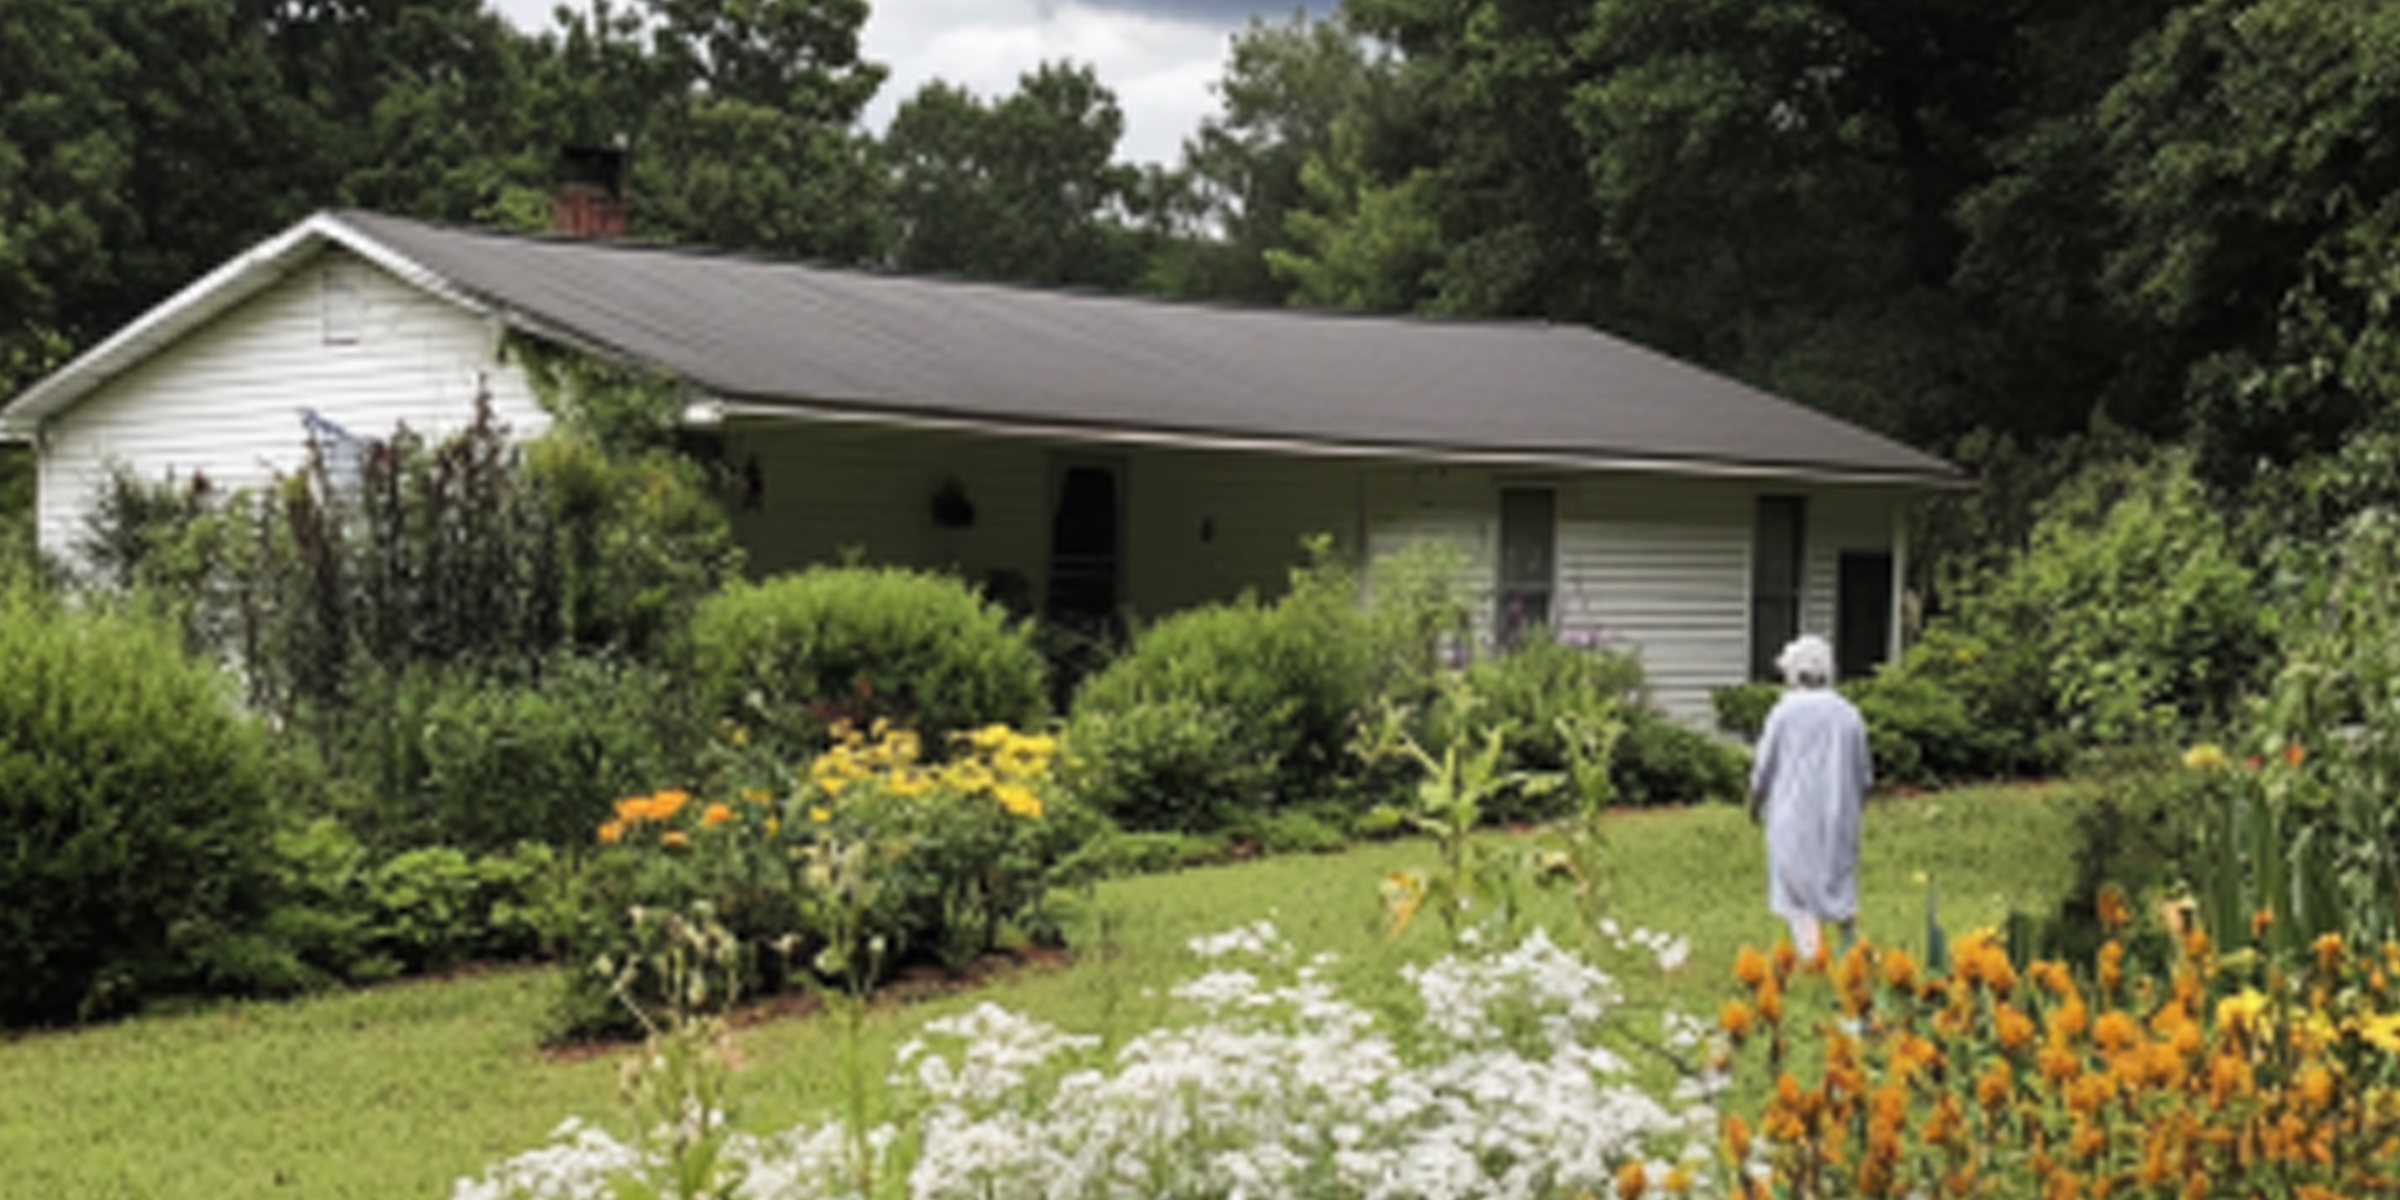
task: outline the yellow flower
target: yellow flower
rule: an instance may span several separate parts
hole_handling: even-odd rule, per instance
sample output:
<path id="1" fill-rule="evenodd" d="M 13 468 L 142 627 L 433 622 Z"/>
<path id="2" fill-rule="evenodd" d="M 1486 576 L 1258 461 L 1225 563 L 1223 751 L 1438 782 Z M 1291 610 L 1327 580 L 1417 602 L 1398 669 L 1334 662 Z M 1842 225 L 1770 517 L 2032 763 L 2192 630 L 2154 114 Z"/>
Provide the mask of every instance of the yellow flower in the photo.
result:
<path id="1" fill-rule="evenodd" d="M 2221 747 L 2213 743 L 2202 743 L 2188 748 L 2182 758 L 2183 765 L 2188 769 L 2203 770 L 2225 769 L 2231 763 Z"/>
<path id="2" fill-rule="evenodd" d="M 680 830 L 670 830 L 660 836 L 662 844 L 672 847 L 681 847 L 688 846 L 689 842 L 688 836 Z"/>
<path id="3" fill-rule="evenodd" d="M 2246 988 L 2243 992 L 2220 1000 L 2216 1012 L 2216 1023 L 2222 1027 L 2228 1026 L 2248 1032 L 2268 1005 L 2267 998 L 2254 988 Z"/>
<path id="4" fill-rule="evenodd" d="M 740 798 L 748 803 L 764 805 L 772 799 L 770 793 L 763 789 L 755 788 L 743 788 L 740 793 Z"/>
<path id="5" fill-rule="evenodd" d="M 830 812 L 825 807 L 810 807 L 807 814 L 810 821 L 821 824 L 830 821 Z"/>
<path id="6" fill-rule="evenodd" d="M 604 844 L 614 844 L 621 840 L 626 828 L 625 821 L 613 819 L 602 824 L 597 831 L 598 840 Z"/>
<path id="7" fill-rule="evenodd" d="M 1003 808 L 1014 816 L 1029 819 L 1039 819 L 1043 813 L 1042 801 L 1032 790 L 1018 785 L 1000 785 L 994 792 L 994 797 Z"/>
<path id="8" fill-rule="evenodd" d="M 2364 1040 L 2388 1052 L 2400 1054 L 2400 1013 L 2393 1013 L 2355 1019 L 2352 1025 Z"/>

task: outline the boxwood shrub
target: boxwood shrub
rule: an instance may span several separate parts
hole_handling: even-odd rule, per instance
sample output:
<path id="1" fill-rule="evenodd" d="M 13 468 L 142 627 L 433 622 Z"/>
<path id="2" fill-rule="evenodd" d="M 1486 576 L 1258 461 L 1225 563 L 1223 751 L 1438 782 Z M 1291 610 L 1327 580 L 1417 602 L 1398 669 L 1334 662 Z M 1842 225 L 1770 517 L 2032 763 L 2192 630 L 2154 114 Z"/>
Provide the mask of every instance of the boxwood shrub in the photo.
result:
<path id="1" fill-rule="evenodd" d="M 255 924 L 270 886 L 275 774 L 267 731 L 238 710 L 221 673 L 183 653 L 179 632 L 164 622 L 126 612 L 71 609 L 18 592 L 0 600 L 0 797 L 0 1018 L 8 1024 L 60 1022 L 122 1012 L 153 991 L 202 979 L 210 952 Z"/>
<path id="2" fill-rule="evenodd" d="M 707 714 L 737 723 L 792 753 L 822 746 L 824 729 L 836 718 L 867 721 L 880 716 L 921 732 L 929 747 L 942 747 L 948 734 L 988 724 L 1037 725 L 1046 714 L 1045 671 L 1028 629 L 952 577 L 894 568 L 819 567 L 753 584 L 737 582 L 698 606 L 688 634 L 689 668 Z"/>

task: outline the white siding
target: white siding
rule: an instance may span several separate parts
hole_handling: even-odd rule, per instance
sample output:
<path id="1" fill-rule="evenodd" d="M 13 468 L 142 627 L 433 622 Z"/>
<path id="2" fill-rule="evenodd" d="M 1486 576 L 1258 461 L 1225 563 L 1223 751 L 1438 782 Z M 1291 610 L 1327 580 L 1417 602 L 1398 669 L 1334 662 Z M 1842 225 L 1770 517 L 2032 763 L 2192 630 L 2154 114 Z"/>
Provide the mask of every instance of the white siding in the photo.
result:
<path id="1" fill-rule="evenodd" d="M 538 432 L 547 422 L 518 369 L 498 361 L 494 326 L 464 309 L 426 294 L 339 250 L 321 255 L 276 284 L 58 414 L 44 429 L 36 509 L 42 546 L 68 556 L 84 538 L 97 487 L 116 463 L 147 479 L 204 474 L 219 491 L 262 486 L 303 462 L 306 442 L 298 411 L 304 405 L 361 437 L 386 436 L 401 423 L 434 435 L 469 423 L 479 386 L 489 388 L 499 420 L 521 435 Z M 330 266 L 346 284 L 329 330 L 324 274 Z"/>
<path id="2" fill-rule="evenodd" d="M 1653 697 L 1666 712 L 1705 728 L 1713 722 L 1710 689 L 1742 681 L 1747 669 L 1751 492 L 1738 484 L 1614 476 L 1561 488 L 1560 629 L 1599 637 L 1605 645 L 1633 650 L 1643 660 Z"/>
<path id="3" fill-rule="evenodd" d="M 1372 475 L 1369 486 L 1369 551 L 1382 558 L 1426 538 L 1446 541 L 1462 551 L 1461 589 L 1471 600 L 1479 638 L 1492 629 L 1498 533 L 1497 498 L 1502 487 L 1550 487 L 1559 497 L 1553 625 L 1564 636 L 1589 637 L 1642 658 L 1655 700 L 1672 715 L 1704 726 L 1710 719 L 1709 689 L 1743 679 L 1746 664 L 1751 490 L 1747 485 L 1628 476 L 1555 478 L 1429 467 L 1386 469 Z"/>

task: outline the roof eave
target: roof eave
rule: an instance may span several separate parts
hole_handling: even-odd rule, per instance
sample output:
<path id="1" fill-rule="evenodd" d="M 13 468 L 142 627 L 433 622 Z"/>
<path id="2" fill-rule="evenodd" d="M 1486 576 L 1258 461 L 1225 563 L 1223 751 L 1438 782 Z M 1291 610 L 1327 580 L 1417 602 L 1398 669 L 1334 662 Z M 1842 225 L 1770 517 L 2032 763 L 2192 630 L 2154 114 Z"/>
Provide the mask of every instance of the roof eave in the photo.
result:
<path id="1" fill-rule="evenodd" d="M 1641 454 L 1600 449 L 1531 450 L 1500 447 L 1444 447 L 1289 436 L 997 418 L 768 398 L 720 397 L 686 411 L 706 410 L 709 423 L 730 417 L 820 421 L 1106 445 L 1274 454 L 1320 458 L 1370 459 L 1538 470 L 1603 471 L 1643 474 L 1899 487 L 1932 491 L 1972 490 L 1974 482 L 1959 473 L 1829 464 L 1759 462 Z"/>

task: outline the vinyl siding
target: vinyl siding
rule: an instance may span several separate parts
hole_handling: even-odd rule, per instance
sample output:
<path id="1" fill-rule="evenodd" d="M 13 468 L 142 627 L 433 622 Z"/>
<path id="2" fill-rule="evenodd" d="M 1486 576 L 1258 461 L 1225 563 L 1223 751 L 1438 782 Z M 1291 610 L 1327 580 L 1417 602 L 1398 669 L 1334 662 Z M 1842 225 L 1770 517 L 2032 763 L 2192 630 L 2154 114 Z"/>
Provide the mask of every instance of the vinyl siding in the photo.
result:
<path id="1" fill-rule="evenodd" d="M 518 369 L 498 360 L 494 327 L 470 312 L 428 295 L 337 249 L 320 255 L 247 302 L 152 357 L 53 418 L 45 428 L 36 495 L 39 538 L 44 549 L 70 558 L 84 537 L 99 486 L 117 463 L 146 479 L 206 477 L 218 492 L 263 486 L 304 462 L 306 445 L 298 410 L 305 405 L 362 438 L 387 435 L 400 423 L 434 436 L 469 423 L 479 387 L 489 387 L 497 418 L 518 434 L 536 434 L 547 422 Z M 322 299 L 327 268 L 347 276 L 351 291 L 334 331 L 350 340 L 329 345 Z"/>

